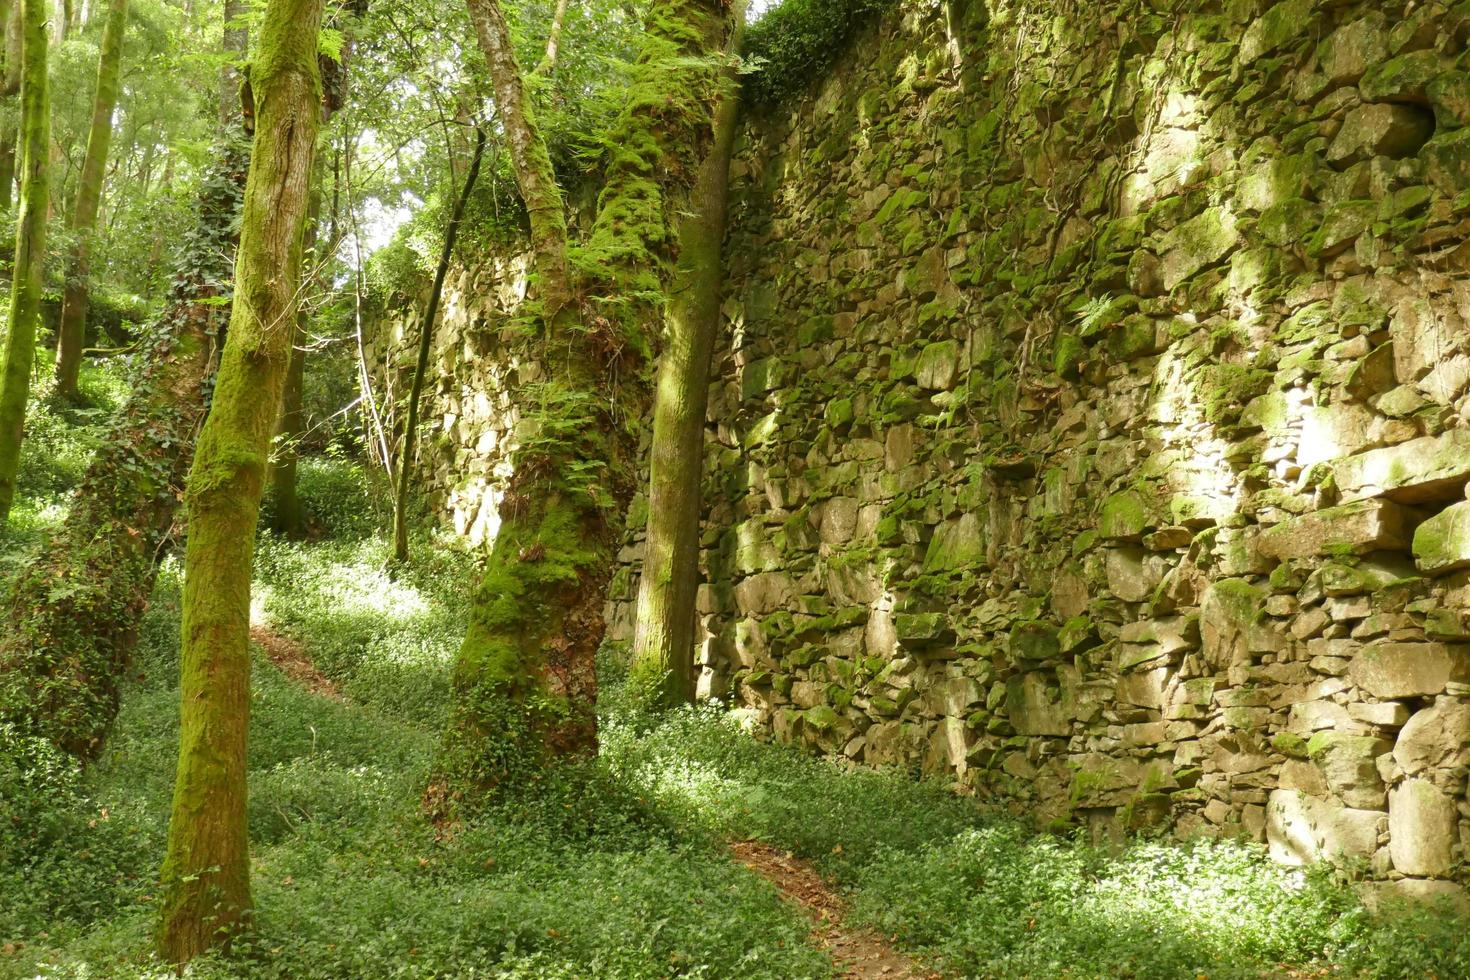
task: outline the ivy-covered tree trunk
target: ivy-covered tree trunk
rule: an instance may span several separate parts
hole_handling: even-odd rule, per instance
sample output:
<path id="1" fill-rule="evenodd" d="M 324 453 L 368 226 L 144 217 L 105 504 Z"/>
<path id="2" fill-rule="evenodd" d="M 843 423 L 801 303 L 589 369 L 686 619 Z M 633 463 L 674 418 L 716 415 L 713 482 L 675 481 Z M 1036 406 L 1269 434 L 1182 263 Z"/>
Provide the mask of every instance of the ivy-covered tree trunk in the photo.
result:
<path id="1" fill-rule="evenodd" d="M 657 304 L 676 245 L 672 220 L 686 201 L 685 175 L 693 173 L 708 144 L 718 72 L 707 56 L 721 49 L 728 24 L 722 0 L 658 0 L 649 11 L 642 54 L 613 134 L 592 234 L 577 253 L 581 281 L 561 280 L 566 225 L 560 192 L 548 180 L 550 166 L 494 0 L 470 0 L 471 14 L 491 71 L 521 193 L 529 211 L 548 381 L 517 393 L 533 432 L 512 453 L 513 474 L 500 504 L 501 527 L 472 605 L 470 627 L 455 664 L 453 714 L 445 745 L 445 777 L 431 786 L 430 805 L 452 807 L 457 799 L 501 785 L 522 767 L 595 749 L 596 652 L 604 632 L 602 604 L 626 507 L 633 492 L 643 390 L 639 377 L 660 313 Z"/>
<path id="2" fill-rule="evenodd" d="M 88 307 L 91 241 L 100 204 L 104 173 L 112 137 L 112 119 L 118 98 L 123 42 L 128 16 L 128 0 L 111 0 L 101 44 L 90 129 L 70 227 L 75 237 L 68 266 L 58 338 L 56 369 L 58 395 L 75 398 L 83 352 Z"/>
<path id="3" fill-rule="evenodd" d="M 235 230 L 244 186 L 248 146 L 238 134 L 226 139 L 199 192 L 197 223 L 188 237 L 161 316 L 150 326 L 130 392 L 76 490 L 65 521 L 18 573 L 8 596 L 0 648 L 0 720 L 47 739 L 81 759 L 95 758 L 118 711 L 120 686 L 175 518 L 214 367 L 217 342 L 227 321 Z"/>
<path id="4" fill-rule="evenodd" d="M 17 151 L 17 140 L 19 117 L 18 97 L 20 82 L 21 54 L 21 5 L 15 0 L 0 0 L 0 24 L 4 30 L 3 52 L 3 66 L 0 70 L 0 210 L 9 210 L 13 204 Z"/>
<path id="5" fill-rule="evenodd" d="M 23 58 L 21 90 L 22 116 L 22 179 L 12 283 L 9 322 L 0 377 L 0 526 L 6 524 L 14 499 L 32 369 L 39 326 L 50 180 L 50 113 L 48 87 L 46 0 L 22 0 Z"/>
<path id="6" fill-rule="evenodd" d="M 734 72 L 727 74 L 728 91 L 716 110 L 712 143 L 692 190 L 689 209 L 677 221 L 679 253 L 668 300 L 664 346 L 657 363 L 650 462 L 648 523 L 629 682 L 635 697 L 647 707 L 659 710 L 694 700 L 694 649 L 704 437 L 711 355 L 719 326 L 723 281 L 722 250 L 726 220 L 730 162 L 740 116 Z M 737 0 L 733 14 L 732 51 L 738 45 L 744 5 Z"/>
<path id="7" fill-rule="evenodd" d="M 211 409 L 203 428 L 187 483 L 188 534 L 182 621 L 180 750 L 162 879 L 158 947 L 165 960 L 181 964 L 229 940 L 250 908 L 246 802 L 246 750 L 249 710 L 249 623 L 251 570 L 266 464 L 290 356 L 301 276 L 302 238 L 321 111 L 317 43 L 324 0 L 269 0 L 250 71 L 257 127 L 241 225 L 234 304 Z"/>

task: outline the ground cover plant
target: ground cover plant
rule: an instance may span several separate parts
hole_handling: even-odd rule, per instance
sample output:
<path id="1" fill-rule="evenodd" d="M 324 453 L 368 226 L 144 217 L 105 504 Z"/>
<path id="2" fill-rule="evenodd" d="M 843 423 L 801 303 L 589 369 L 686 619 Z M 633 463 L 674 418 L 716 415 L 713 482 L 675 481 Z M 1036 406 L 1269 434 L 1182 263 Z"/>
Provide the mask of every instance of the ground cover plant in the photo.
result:
<path id="1" fill-rule="evenodd" d="M 1363 977 L 1459 976 L 1470 964 L 1455 927 L 1422 912 L 1373 917 L 1337 876 L 1278 868 L 1250 843 L 1141 841 L 1119 848 L 1038 833 L 1019 820 L 902 773 L 849 769 L 759 740 L 741 728 L 742 714 L 713 704 L 651 719 L 628 708 L 609 663 L 602 756 L 566 767 L 447 833 L 426 820 L 420 801 L 445 716 L 462 582 L 472 556 L 443 542 L 421 541 L 413 565 L 390 577 L 383 566 L 391 542 L 353 519 L 339 533 L 304 544 L 264 538 L 256 590 L 260 625 L 307 650 L 335 693 L 319 694 L 281 671 L 258 647 L 254 667 L 249 818 L 261 912 L 247 941 L 194 963 L 196 977 L 824 977 L 832 964 L 806 941 L 807 922 L 768 883 L 730 860 L 724 842 L 756 838 L 809 860 L 836 881 L 854 916 L 953 977 L 1265 977 L 1289 968 Z M 5 736 L 5 859 L 0 865 L 0 977 L 166 976 L 148 949 L 171 772 L 161 766 L 175 740 L 179 568 L 171 561 L 160 579 L 116 731 L 103 758 L 85 774 L 47 744 Z M 306 500 L 321 513 L 359 514 L 367 497 L 345 507 L 338 479 L 322 477 Z"/>

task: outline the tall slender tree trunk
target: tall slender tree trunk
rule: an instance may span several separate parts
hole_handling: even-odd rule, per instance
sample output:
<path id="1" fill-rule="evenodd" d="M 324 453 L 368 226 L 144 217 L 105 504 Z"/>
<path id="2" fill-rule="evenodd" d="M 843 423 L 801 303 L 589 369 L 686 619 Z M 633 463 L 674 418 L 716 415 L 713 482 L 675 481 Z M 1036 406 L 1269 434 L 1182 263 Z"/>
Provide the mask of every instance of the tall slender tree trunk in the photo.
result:
<path id="1" fill-rule="evenodd" d="M 162 957 L 179 965 L 224 942 L 238 929 L 251 906 L 246 818 L 246 762 L 250 669 L 248 638 L 252 560 L 267 458 L 290 356 L 301 276 L 302 238 L 321 111 L 317 43 L 324 0 L 269 0 L 251 69 L 256 129 L 236 266 L 236 296 L 211 410 L 203 428 L 187 484 L 188 530 L 182 624 L 180 749 L 162 883 L 158 945 Z"/>
<path id="2" fill-rule="evenodd" d="M 23 428 L 40 319 L 47 214 L 49 203 L 49 169 L 50 119 L 47 55 L 46 0 L 22 0 L 24 34 L 21 94 L 22 110 L 22 181 L 12 285 L 9 323 L 0 378 L 0 527 L 6 523 L 13 504 L 23 436 Z"/>
<path id="3" fill-rule="evenodd" d="M 305 512 L 297 492 L 298 446 L 304 430 L 304 384 L 306 363 L 307 307 L 303 302 L 297 315 L 277 434 L 277 445 L 270 471 L 271 493 L 275 506 L 271 528 L 293 539 L 303 538 L 306 532 Z M 315 286 L 315 250 L 320 238 L 321 184 L 320 163 L 313 168 L 312 188 L 309 199 L 303 250 L 308 277 L 303 281 L 303 291 Z"/>
<path id="4" fill-rule="evenodd" d="M 123 42 L 128 16 L 128 0 L 111 0 L 101 45 L 90 130 L 70 227 L 76 237 L 68 265 L 59 331 L 56 367 L 58 395 L 75 399 L 85 339 L 88 306 L 91 245 L 101 199 L 103 180 L 112 137 L 113 117 L 118 99 Z"/>
<path id="5" fill-rule="evenodd" d="M 648 707 L 660 710 L 694 700 L 694 626 L 697 589 L 703 453 L 710 361 L 720 319 L 723 279 L 722 247 L 725 232 L 730 162 L 739 122 L 738 91 L 732 69 L 725 79 L 729 89 L 715 112 L 713 140 L 691 193 L 690 208 L 678 219 L 679 254 L 667 305 L 665 344 L 657 365 L 650 460 L 648 523 L 629 682 L 636 697 Z M 744 4 L 738 0 L 732 15 L 731 52 L 739 46 Z"/>
<path id="6" fill-rule="evenodd" d="M 568 0 L 557 0 L 549 30 L 547 43 L 543 57 L 533 71 L 532 75 L 548 76 L 554 71 L 558 56 L 560 41 L 568 6 Z"/>
<path id="7" fill-rule="evenodd" d="M 249 0 L 223 0 L 223 30 L 222 47 L 228 61 L 220 68 L 219 113 L 221 124 L 226 125 L 239 114 L 241 103 L 240 87 L 244 79 L 241 69 L 247 56 L 249 43 L 248 30 L 241 21 L 248 8 Z"/>
<path id="8" fill-rule="evenodd" d="M 518 393 L 537 423 L 539 436 L 512 451 L 513 473 L 502 498 L 500 529 L 472 604 L 470 626 L 454 667 L 454 705 L 440 776 L 430 787 L 428 804 L 444 808 L 505 783 L 522 767 L 596 748 L 594 659 L 605 629 L 601 612 L 625 509 L 636 485 L 637 415 L 646 395 L 637 379 L 661 313 L 649 298 L 662 292 L 676 244 L 672 221 L 687 197 L 686 174 L 693 174 L 709 140 L 717 70 L 703 57 L 721 49 L 728 25 L 724 0 L 658 0 L 650 10 L 639 63 L 608 144 L 617 148 L 610 156 L 579 284 L 566 277 L 565 217 L 543 144 L 530 119 L 529 104 L 494 0 L 470 0 L 471 15 L 490 68 L 520 190 L 532 219 L 532 242 L 547 365 L 555 385 Z"/>
<path id="9" fill-rule="evenodd" d="M 438 314 L 443 288 L 462 218 L 479 173 L 486 140 L 484 129 L 476 127 L 476 142 L 470 166 L 461 192 L 455 202 L 446 231 L 440 260 L 435 273 L 422 322 L 415 371 L 410 388 L 407 416 L 399 465 L 398 482 L 394 507 L 394 561 L 406 562 L 409 558 L 407 507 L 416 448 L 420 403 L 431 351 L 434 326 Z"/>
<path id="10" fill-rule="evenodd" d="M 150 327 L 129 394 L 82 478 L 63 523 L 19 572 L 8 595 L 0 644 L 0 720 L 47 739 L 81 759 L 95 758 L 118 711 L 120 686 L 175 518 L 198 427 L 207 409 L 206 394 L 229 313 L 232 261 L 249 151 L 237 124 L 203 179 L 199 194 L 197 223 L 187 239 L 161 315 Z"/>
<path id="11" fill-rule="evenodd" d="M 3 54 L 3 66 L 0 70 L 0 209 L 7 210 L 13 205 L 19 114 L 18 97 L 21 71 L 21 4 L 15 0 L 0 0 L 0 24 L 4 30 Z"/>

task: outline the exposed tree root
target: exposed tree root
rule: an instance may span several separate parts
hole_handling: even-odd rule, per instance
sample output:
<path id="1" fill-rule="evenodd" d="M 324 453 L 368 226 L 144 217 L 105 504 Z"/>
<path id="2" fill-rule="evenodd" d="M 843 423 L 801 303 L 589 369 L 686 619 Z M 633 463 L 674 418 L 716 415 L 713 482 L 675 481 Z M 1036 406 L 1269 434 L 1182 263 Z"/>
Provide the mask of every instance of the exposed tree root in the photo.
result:
<path id="1" fill-rule="evenodd" d="M 844 906 L 831 887 L 809 864 L 771 846 L 755 841 L 730 843 L 731 851 L 741 863 L 773 884 L 786 899 L 800 906 L 813 921 L 811 941 L 830 955 L 844 980 L 939 980 L 943 974 L 925 968 L 897 951 L 881 936 L 871 931 L 843 926 Z"/>

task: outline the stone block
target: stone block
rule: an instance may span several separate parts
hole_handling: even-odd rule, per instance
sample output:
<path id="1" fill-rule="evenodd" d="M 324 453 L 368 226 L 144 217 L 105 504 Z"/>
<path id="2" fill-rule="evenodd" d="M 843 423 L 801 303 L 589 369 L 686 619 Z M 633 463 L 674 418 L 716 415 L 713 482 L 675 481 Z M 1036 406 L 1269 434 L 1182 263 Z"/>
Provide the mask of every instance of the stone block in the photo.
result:
<path id="1" fill-rule="evenodd" d="M 1444 501 L 1459 498 L 1470 475 L 1470 429 L 1453 429 L 1436 436 L 1426 436 L 1385 448 L 1368 451 L 1336 461 L 1333 469 L 1337 484 L 1345 503 L 1384 495 L 1402 502 Z"/>
<path id="2" fill-rule="evenodd" d="M 1380 811 L 1345 808 L 1329 801 L 1294 790 L 1279 789 L 1270 793 L 1267 805 L 1267 840 L 1271 856 L 1282 864 L 1299 865 L 1315 860 L 1345 857 L 1370 857 L 1377 848 L 1379 822 L 1385 815 Z"/>
<path id="3" fill-rule="evenodd" d="M 1380 727 L 1399 728 L 1405 725 L 1410 716 L 1408 708 L 1402 703 L 1389 701 L 1377 703 L 1357 702 L 1348 705 L 1349 716 L 1355 720 Z"/>
<path id="4" fill-rule="evenodd" d="M 1426 574 L 1438 575 L 1470 567 L 1470 500 L 1452 505 L 1420 524 L 1413 536 L 1412 547 L 1417 567 Z"/>
<path id="5" fill-rule="evenodd" d="M 1396 871 L 1415 876 L 1438 876 L 1446 874 L 1452 868 L 1458 849 L 1458 813 L 1454 802 L 1426 779 L 1410 778 L 1390 792 L 1389 822 L 1390 836 L 1389 850 Z"/>
<path id="6" fill-rule="evenodd" d="M 1241 39 L 1236 58 L 1241 65 L 1248 65 L 1256 60 L 1281 48 L 1307 31 L 1312 25 L 1314 0 L 1284 0 L 1269 9 L 1249 25 Z"/>
<path id="7" fill-rule="evenodd" d="M 1071 723 L 1060 701 L 1059 692 L 1053 697 L 1054 689 L 1042 672 L 1033 671 L 1012 676 L 1006 683 L 1006 705 L 1011 724 L 1019 734 L 1037 736 L 1064 736 L 1070 734 Z"/>
<path id="8" fill-rule="evenodd" d="M 1314 735 L 1308 743 L 1308 754 L 1320 770 L 1331 791 L 1349 807 L 1360 809 L 1381 809 L 1384 805 L 1385 789 L 1375 763 L 1376 757 L 1390 750 L 1391 744 L 1388 740 L 1370 736 L 1345 734 L 1333 731 L 1322 731 Z"/>
<path id="9" fill-rule="evenodd" d="M 1375 443 L 1375 417 L 1366 407 L 1350 402 L 1302 409 L 1296 452 L 1296 463 L 1304 468 L 1361 451 Z"/>
<path id="10" fill-rule="evenodd" d="M 923 567 L 926 572 L 946 571 L 961 568 L 984 560 L 986 549 L 985 532 L 978 515 L 972 512 L 944 522 L 936 527 L 925 554 Z"/>
<path id="11" fill-rule="evenodd" d="M 1327 149 L 1326 158 L 1329 162 L 1343 166 L 1376 156 L 1385 156 L 1396 159 L 1414 155 L 1434 132 L 1433 115 L 1418 107 L 1393 104 L 1365 104 L 1349 112 L 1337 134 Z"/>
<path id="12" fill-rule="evenodd" d="M 1167 569 L 1165 561 L 1157 555 L 1136 547 L 1123 547 L 1107 549 L 1105 564 L 1108 587 L 1117 598 L 1127 602 L 1141 602 L 1149 599 L 1161 581 Z"/>
<path id="13" fill-rule="evenodd" d="M 1349 670 L 1349 676 L 1356 685 L 1375 697 L 1386 700 L 1409 697 L 1431 696 L 1443 693 L 1450 681 L 1462 683 L 1470 679 L 1470 645 L 1451 645 L 1442 643 L 1376 641 L 1365 646 L 1354 658 Z"/>
<path id="14" fill-rule="evenodd" d="M 920 354 L 915 370 L 916 380 L 921 387 L 933 391 L 943 391 L 953 388 L 957 374 L 960 359 L 958 346 L 955 341 L 950 340 L 928 344 Z"/>
<path id="15" fill-rule="evenodd" d="M 1167 234 L 1161 244 L 1160 273 L 1164 290 L 1169 292 L 1201 270 L 1222 260 L 1235 248 L 1240 239 L 1234 215 L 1224 207 L 1212 207 L 1186 222 L 1180 224 Z"/>
<path id="16" fill-rule="evenodd" d="M 1437 770 L 1470 766 L 1470 701 L 1449 697 L 1441 697 L 1433 704 L 1414 713 L 1400 731 L 1393 750 L 1394 760 L 1402 771 L 1409 776 L 1416 776 Z"/>
<path id="17" fill-rule="evenodd" d="M 1419 515 L 1412 510 L 1390 500 L 1374 498 L 1312 512 L 1286 520 L 1264 531 L 1257 540 L 1258 550 L 1267 557 L 1280 561 L 1326 555 L 1363 554 L 1381 550 L 1403 550 L 1409 548 Z"/>
<path id="18" fill-rule="evenodd" d="M 1388 51 L 1386 21 L 1382 14 L 1375 12 L 1340 27 L 1331 34 L 1318 46 L 1317 55 L 1320 68 L 1331 87 L 1354 84 L 1369 68 L 1387 57 Z"/>
<path id="19" fill-rule="evenodd" d="M 1207 589 L 1202 600 L 1200 624 L 1203 656 L 1207 664 L 1215 668 L 1225 668 L 1251 662 L 1253 652 L 1279 648 L 1284 642 L 1280 633 L 1263 617 L 1267 590 L 1252 585 L 1243 578 L 1218 580 Z"/>
<path id="20" fill-rule="evenodd" d="M 1162 707 L 1165 687 L 1167 683 L 1170 671 L 1167 667 L 1161 667 L 1154 670 L 1135 672 L 1122 675 L 1117 679 L 1115 691 L 1117 700 L 1124 704 L 1156 709 Z"/>

